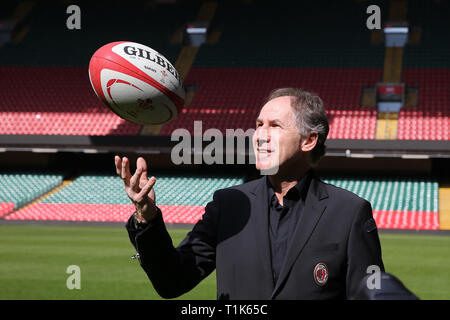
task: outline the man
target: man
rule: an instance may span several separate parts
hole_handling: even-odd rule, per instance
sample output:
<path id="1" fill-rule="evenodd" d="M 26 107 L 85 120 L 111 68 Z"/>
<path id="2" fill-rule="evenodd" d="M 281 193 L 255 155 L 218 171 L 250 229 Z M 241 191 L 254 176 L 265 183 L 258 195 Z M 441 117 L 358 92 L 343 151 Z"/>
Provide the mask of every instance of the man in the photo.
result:
<path id="1" fill-rule="evenodd" d="M 164 298 L 176 297 L 192 289 L 216 268 L 218 299 L 344 299 L 352 296 L 366 275 L 367 268 L 374 265 L 384 271 L 380 245 L 370 203 L 352 193 L 320 181 L 311 169 L 325 152 L 324 144 L 328 133 L 328 124 L 322 101 L 318 96 L 299 89 L 285 88 L 273 91 L 260 111 L 253 140 L 257 169 L 269 174 L 248 183 L 216 191 L 211 202 L 207 204 L 202 218 L 176 249 L 165 227 L 161 212 L 155 205 L 154 176 L 149 179 L 145 160 L 139 157 L 135 174 L 131 177 L 128 158 L 115 157 L 116 171 L 124 181 L 126 192 L 135 205 L 136 211 L 126 224 L 129 236 L 138 253 L 140 264 L 147 274 L 157 292 Z"/>

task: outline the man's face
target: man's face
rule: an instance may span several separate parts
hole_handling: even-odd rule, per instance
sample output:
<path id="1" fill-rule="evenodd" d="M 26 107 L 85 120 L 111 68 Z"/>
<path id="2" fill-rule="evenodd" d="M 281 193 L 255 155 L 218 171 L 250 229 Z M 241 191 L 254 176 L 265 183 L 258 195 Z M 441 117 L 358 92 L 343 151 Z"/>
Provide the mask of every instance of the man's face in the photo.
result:
<path id="1" fill-rule="evenodd" d="M 301 152 L 300 145 L 301 137 L 295 124 L 295 119 L 291 104 L 291 97 L 287 96 L 283 96 L 271 100 L 265 104 L 261 110 L 256 122 L 256 131 L 253 137 L 253 146 L 256 158 L 256 169 L 267 172 L 264 174 L 274 174 L 278 172 L 279 167 L 283 167 L 288 161 L 300 156 Z"/>

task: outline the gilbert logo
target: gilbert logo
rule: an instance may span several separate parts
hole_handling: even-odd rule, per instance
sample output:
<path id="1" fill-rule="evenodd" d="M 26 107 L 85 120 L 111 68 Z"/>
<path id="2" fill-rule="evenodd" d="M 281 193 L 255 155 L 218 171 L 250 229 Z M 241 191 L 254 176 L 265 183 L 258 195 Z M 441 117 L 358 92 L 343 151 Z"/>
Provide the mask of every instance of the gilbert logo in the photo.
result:
<path id="1" fill-rule="evenodd" d="M 180 81 L 180 77 L 177 71 L 171 64 L 171 63 L 162 58 L 162 57 L 155 52 L 151 52 L 142 48 L 137 47 L 137 46 L 128 45 L 123 47 L 123 52 L 128 55 L 146 59 L 155 63 L 156 63 L 163 68 L 164 68 L 170 73 L 179 81 Z"/>

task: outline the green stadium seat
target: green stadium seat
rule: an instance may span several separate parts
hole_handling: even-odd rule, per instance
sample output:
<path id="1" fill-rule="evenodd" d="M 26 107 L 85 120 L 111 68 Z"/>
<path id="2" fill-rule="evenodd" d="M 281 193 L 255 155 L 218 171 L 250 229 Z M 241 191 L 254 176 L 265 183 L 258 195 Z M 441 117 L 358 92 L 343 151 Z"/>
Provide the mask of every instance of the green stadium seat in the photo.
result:
<path id="1" fill-rule="evenodd" d="M 0 202 L 14 203 L 14 210 L 20 208 L 53 189 L 62 183 L 63 177 L 62 175 L 54 174 L 21 173 L 20 173 L 0 173 Z"/>

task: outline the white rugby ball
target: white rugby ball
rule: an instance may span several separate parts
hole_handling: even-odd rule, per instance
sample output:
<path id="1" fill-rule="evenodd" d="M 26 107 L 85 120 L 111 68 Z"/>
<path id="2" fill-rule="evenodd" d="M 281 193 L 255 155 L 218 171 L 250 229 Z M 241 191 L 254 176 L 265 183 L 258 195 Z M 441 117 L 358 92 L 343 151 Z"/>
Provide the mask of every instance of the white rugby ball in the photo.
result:
<path id="1" fill-rule="evenodd" d="M 129 121 L 143 125 L 164 124 L 174 119 L 181 111 L 184 105 L 185 97 L 185 90 L 180 76 L 175 68 L 163 55 L 149 47 L 141 44 L 125 41 L 120 41 L 107 44 L 98 49 L 91 58 L 89 66 L 89 75 L 92 86 L 96 94 L 106 106 L 119 116 Z"/>

